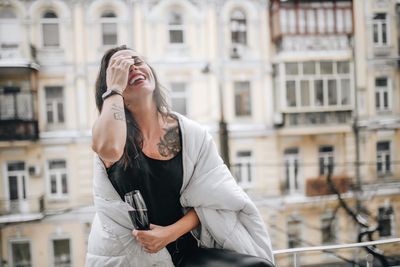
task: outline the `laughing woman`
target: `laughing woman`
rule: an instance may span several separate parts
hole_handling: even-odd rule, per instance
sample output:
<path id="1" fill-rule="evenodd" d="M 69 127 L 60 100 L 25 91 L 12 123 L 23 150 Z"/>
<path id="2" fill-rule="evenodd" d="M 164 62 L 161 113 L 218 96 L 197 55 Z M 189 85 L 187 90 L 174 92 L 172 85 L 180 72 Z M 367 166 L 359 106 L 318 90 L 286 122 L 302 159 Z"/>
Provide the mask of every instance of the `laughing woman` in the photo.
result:
<path id="1" fill-rule="evenodd" d="M 201 126 L 177 113 L 170 111 L 154 71 L 137 52 L 124 46 L 109 49 L 102 58 L 100 69 L 96 84 L 96 103 L 100 114 L 93 127 L 93 140 L 92 147 L 96 154 L 94 161 L 94 200 L 96 212 L 89 238 L 86 266 L 219 266 L 223 260 L 226 266 L 270 266 L 273 259 L 268 233 L 255 205 L 237 184 L 220 157 L 211 136 Z M 128 204 L 123 201 L 124 195 L 133 190 L 140 190 L 147 205 L 150 224 L 150 230 L 144 231 L 134 230 L 128 214 Z M 247 263 L 239 262 L 247 258 Z M 213 251 L 205 248 L 218 248 Z M 203 258 L 206 262 L 198 262 Z"/>

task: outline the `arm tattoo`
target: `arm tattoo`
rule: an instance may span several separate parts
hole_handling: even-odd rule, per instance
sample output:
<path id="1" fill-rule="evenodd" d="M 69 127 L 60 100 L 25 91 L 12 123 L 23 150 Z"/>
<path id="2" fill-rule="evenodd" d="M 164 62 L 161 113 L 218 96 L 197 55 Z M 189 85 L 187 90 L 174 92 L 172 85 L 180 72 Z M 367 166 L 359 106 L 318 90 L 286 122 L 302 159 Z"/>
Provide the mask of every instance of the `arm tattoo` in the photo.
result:
<path id="1" fill-rule="evenodd" d="M 179 126 L 173 126 L 175 127 L 168 128 L 164 128 L 165 134 L 161 139 L 160 137 L 160 142 L 157 144 L 160 155 L 164 157 L 175 156 L 181 149 L 181 145 L 179 131 Z"/>
<path id="2" fill-rule="evenodd" d="M 117 120 L 125 121 L 125 115 L 124 108 L 119 107 L 115 104 L 112 105 L 112 109 L 114 112 L 114 119 Z"/>

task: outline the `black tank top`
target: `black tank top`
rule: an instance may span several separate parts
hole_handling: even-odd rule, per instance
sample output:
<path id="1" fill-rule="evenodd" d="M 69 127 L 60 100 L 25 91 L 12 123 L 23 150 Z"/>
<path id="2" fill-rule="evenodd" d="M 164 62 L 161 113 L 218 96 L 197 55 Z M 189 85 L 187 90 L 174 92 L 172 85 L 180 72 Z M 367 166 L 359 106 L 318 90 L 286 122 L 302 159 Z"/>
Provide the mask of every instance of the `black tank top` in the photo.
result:
<path id="1" fill-rule="evenodd" d="M 112 184 L 120 196 L 124 201 L 124 195 L 133 190 L 140 190 L 147 207 L 150 223 L 162 226 L 171 225 L 183 217 L 183 210 L 180 201 L 180 190 L 182 185 L 183 179 L 182 150 L 175 157 L 169 160 L 159 160 L 148 157 L 142 152 L 139 152 L 143 160 L 140 161 L 141 166 L 134 163 L 124 169 L 120 162 L 115 163 L 114 165 L 107 169 L 108 176 Z M 196 241 L 189 232 L 176 241 L 167 245 L 167 249 L 171 255 L 174 264 L 178 266 L 183 256 L 189 251 L 196 247 Z"/>

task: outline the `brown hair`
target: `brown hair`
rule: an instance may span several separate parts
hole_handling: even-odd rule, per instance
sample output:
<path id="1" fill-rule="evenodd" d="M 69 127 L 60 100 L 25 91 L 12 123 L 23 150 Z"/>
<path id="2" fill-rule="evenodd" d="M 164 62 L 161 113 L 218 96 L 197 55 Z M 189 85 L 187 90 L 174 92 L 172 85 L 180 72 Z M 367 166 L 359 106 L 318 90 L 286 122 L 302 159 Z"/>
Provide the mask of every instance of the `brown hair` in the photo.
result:
<path id="1" fill-rule="evenodd" d="M 127 139 L 122 158 L 120 160 L 125 168 L 137 159 L 138 165 L 141 158 L 139 151 L 143 146 L 143 135 L 135 119 L 125 106 L 125 114 L 127 126 Z M 101 112 L 103 104 L 102 94 L 107 90 L 106 73 L 111 57 L 117 52 L 123 50 L 134 50 L 124 45 L 112 48 L 106 51 L 102 58 L 99 72 L 96 80 L 95 89 L 95 93 L 96 105 L 99 112 Z M 155 89 L 153 95 L 155 100 L 158 113 L 165 118 L 170 115 L 170 108 L 166 100 L 163 88 L 159 82 L 154 69 L 146 63 L 149 67 L 155 79 Z"/>

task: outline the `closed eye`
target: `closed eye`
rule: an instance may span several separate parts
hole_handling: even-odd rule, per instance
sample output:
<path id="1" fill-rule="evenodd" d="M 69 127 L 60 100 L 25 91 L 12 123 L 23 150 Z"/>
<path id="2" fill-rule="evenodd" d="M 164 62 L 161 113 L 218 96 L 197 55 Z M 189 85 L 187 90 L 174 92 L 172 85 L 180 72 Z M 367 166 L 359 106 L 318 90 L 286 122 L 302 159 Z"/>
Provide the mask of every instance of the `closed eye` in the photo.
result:
<path id="1" fill-rule="evenodd" d="M 135 56 L 133 57 L 134 61 L 134 65 L 136 66 L 139 66 L 143 64 L 145 62 L 140 58 Z"/>

